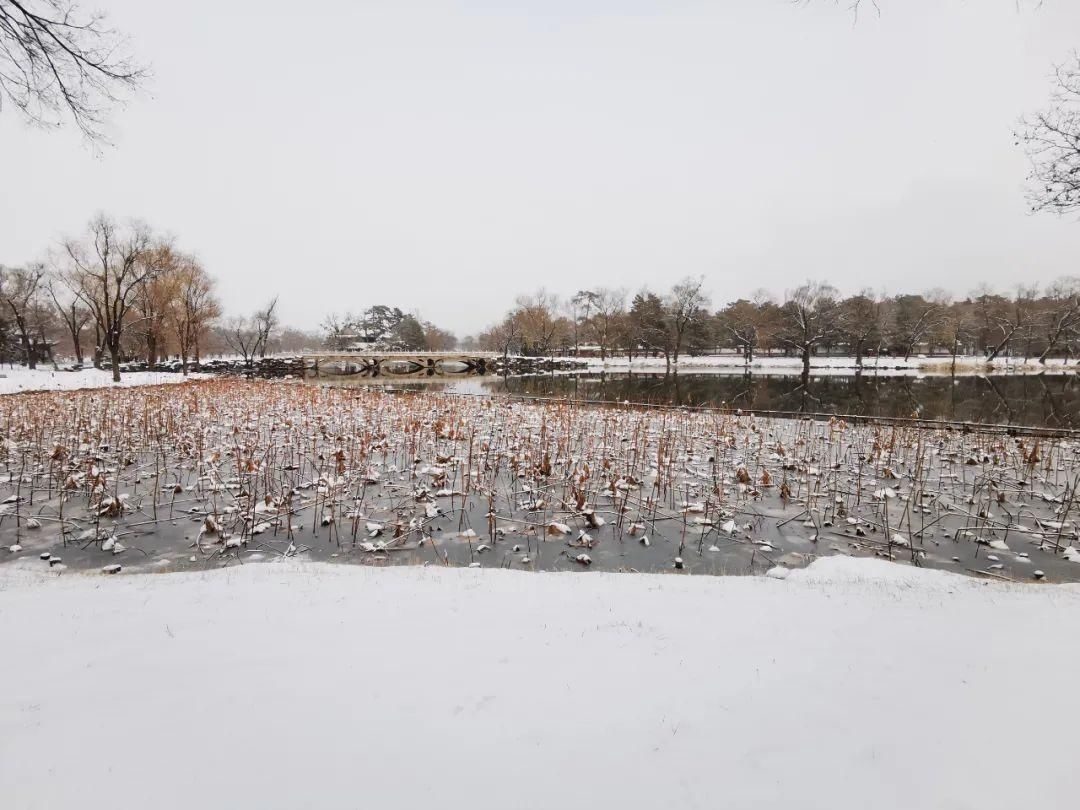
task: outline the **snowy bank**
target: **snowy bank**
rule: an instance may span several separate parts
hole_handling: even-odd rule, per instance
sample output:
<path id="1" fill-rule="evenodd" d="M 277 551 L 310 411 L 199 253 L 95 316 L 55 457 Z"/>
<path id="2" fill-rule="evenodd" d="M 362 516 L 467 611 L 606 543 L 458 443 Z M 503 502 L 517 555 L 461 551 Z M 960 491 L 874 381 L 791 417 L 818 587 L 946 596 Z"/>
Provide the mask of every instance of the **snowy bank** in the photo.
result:
<path id="1" fill-rule="evenodd" d="M 1080 695 L 1068 681 L 1080 668 L 1080 587 L 1010 586 L 868 560 L 828 558 L 784 579 L 546 574 L 458 569 L 255 565 L 185 575 L 52 575 L 11 565 L 0 567 L 0 632 L 7 664 L 0 668 L 0 792 L 6 808 L 97 807 L 353 807 L 540 808 L 775 807 L 884 808 L 1072 806 L 1080 786 L 1072 745 Z"/>
<path id="2" fill-rule="evenodd" d="M 1014 373 L 1080 373 L 1080 364 L 1058 358 L 1050 359 L 1043 365 L 1035 358 L 1019 358 L 999 357 L 989 364 L 984 357 L 964 356 L 956 358 L 956 372 L 1001 374 Z M 861 369 L 866 374 L 904 371 L 914 373 L 950 373 L 952 362 L 951 356 L 937 356 L 913 355 L 906 360 L 902 357 L 865 357 Z M 664 357 L 635 357 L 632 361 L 624 356 L 614 356 L 603 360 L 589 357 L 587 369 L 592 371 L 649 370 L 664 370 L 667 364 Z M 728 369 L 746 370 L 747 365 L 741 356 L 732 354 L 681 357 L 676 367 L 682 371 L 702 371 Z M 797 356 L 764 356 L 757 356 L 749 366 L 750 370 L 763 373 L 798 374 L 802 372 L 802 359 Z M 854 356 L 816 356 L 811 358 L 811 370 L 817 374 L 854 373 L 859 367 Z"/>
<path id="3" fill-rule="evenodd" d="M 180 383 L 190 379 L 196 379 L 207 375 L 192 374 L 185 378 L 182 374 L 166 372 L 123 372 L 120 383 L 113 383 L 111 371 L 89 368 L 76 371 L 57 371 L 45 366 L 32 370 L 22 366 L 0 366 L 0 394 L 48 390 L 74 390 L 104 387 L 127 387 L 158 384 Z"/>

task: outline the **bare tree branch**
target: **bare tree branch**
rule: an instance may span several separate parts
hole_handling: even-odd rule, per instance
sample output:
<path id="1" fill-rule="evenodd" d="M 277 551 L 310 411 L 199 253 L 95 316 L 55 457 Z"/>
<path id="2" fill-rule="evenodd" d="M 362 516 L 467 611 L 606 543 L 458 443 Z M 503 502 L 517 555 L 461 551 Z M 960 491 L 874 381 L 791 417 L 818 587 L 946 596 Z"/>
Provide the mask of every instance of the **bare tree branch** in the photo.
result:
<path id="1" fill-rule="evenodd" d="M 106 143 L 103 128 L 108 113 L 141 87 L 149 75 L 148 68 L 137 63 L 126 53 L 126 39 L 109 25 L 104 14 L 84 12 L 74 0 L 0 0 L 0 112 L 6 100 L 33 123 L 58 127 L 69 117 L 91 143 Z"/>
<path id="2" fill-rule="evenodd" d="M 1028 194 L 1029 201 L 1034 211 L 1050 211 L 1060 214 L 1080 210 L 1080 54 L 1074 53 L 1070 61 L 1055 67 L 1053 88 L 1048 108 L 1022 121 L 1017 141 L 1023 145 L 1031 163 Z"/>

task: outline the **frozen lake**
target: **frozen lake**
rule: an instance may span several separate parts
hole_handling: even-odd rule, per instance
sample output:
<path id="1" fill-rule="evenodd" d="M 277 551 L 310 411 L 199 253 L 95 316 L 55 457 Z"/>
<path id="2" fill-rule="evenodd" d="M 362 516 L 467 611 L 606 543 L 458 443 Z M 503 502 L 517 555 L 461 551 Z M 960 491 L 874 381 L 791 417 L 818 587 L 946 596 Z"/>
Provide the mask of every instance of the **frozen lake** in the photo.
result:
<path id="1" fill-rule="evenodd" d="M 694 371 L 668 375 L 653 372 L 559 373 L 529 376 L 440 378 L 409 380 L 342 378 L 319 379 L 318 383 L 355 386 L 388 386 L 397 389 L 562 398 L 620 402 L 624 401 L 693 406 L 726 406 L 751 411 L 809 412 L 895 417 L 910 417 L 1059 428 L 1080 428 L 1080 377 L 1073 374 L 943 375 L 813 374 L 805 386 L 800 376 L 770 373 L 745 376 L 740 370 L 709 371 Z"/>
<path id="2" fill-rule="evenodd" d="M 16 395 L 0 399 L 4 470 L 0 483 L 0 543 L 9 550 L 0 560 L 36 559 L 38 565 L 94 569 L 118 563 L 126 570 L 189 570 L 295 557 L 369 565 L 421 564 L 565 571 L 651 571 L 678 574 L 761 574 L 777 566 L 800 568 L 819 556 L 850 555 L 1013 580 L 1080 580 L 1080 551 L 1073 517 L 1080 445 L 1075 439 L 1014 436 L 1001 429 L 968 431 L 847 421 L 757 417 L 672 408 L 594 407 L 429 393 L 387 393 L 383 388 L 310 386 L 296 382 L 223 379 L 175 386 Z"/>

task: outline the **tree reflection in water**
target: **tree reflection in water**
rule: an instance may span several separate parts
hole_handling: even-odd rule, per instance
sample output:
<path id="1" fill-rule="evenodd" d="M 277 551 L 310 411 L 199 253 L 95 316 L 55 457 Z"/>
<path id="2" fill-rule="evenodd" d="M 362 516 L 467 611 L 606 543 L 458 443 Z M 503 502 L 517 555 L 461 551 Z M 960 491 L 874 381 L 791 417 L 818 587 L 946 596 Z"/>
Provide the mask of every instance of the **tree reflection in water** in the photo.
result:
<path id="1" fill-rule="evenodd" d="M 832 375 L 815 376 L 696 373 L 630 373 L 555 374 L 513 377 L 476 377 L 388 383 L 392 388 L 436 390 L 467 393 L 486 393 L 533 397 L 555 397 L 587 400 L 695 406 L 720 406 L 746 410 L 831 413 L 873 416 L 904 417 L 1071 428 L 1080 428 L 1080 379 L 1076 375 L 924 376 Z"/>

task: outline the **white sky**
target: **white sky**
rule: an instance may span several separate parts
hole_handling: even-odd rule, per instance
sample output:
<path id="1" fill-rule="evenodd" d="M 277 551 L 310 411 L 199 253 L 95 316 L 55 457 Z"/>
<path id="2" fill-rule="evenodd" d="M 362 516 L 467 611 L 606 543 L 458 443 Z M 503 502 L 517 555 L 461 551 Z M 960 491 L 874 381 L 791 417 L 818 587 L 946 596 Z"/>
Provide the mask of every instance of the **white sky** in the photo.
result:
<path id="1" fill-rule="evenodd" d="M 808 8 L 783 0 L 565 0 L 249 2 L 98 0 L 156 72 L 149 93 L 113 117 L 115 147 L 96 157 L 74 131 L 46 132 L 26 126 L 11 110 L 0 112 L 0 263 L 15 264 L 39 257 L 63 235 L 79 233 L 94 211 L 141 217 L 199 255 L 218 280 L 226 308 L 245 312 L 278 291 L 285 322 L 315 328 L 325 312 L 385 303 L 412 310 L 464 336 L 496 319 L 517 294 L 543 285 L 564 295 L 586 286 L 665 287 L 686 274 L 705 274 L 716 304 L 767 286 L 778 293 L 814 276 L 849 292 L 867 285 L 894 292 L 943 286 L 963 294 L 982 281 L 1002 289 L 1079 272 L 1080 221 L 1028 214 L 1023 195 L 1026 161 L 1013 139 L 1015 119 L 1045 103 L 1050 67 L 1080 45 L 1080 2 L 1047 0 L 1041 12 L 1017 11 L 1013 0 L 883 0 L 883 16 L 865 13 L 855 27 L 848 13 L 824 0 Z"/>

